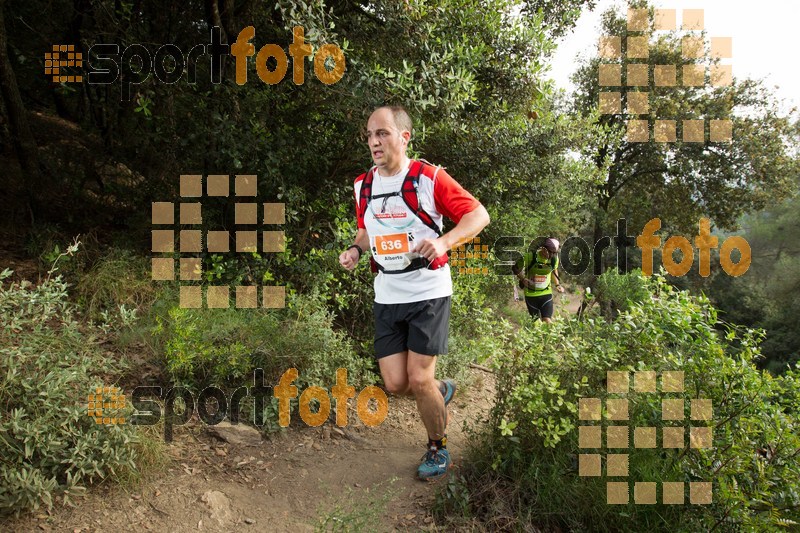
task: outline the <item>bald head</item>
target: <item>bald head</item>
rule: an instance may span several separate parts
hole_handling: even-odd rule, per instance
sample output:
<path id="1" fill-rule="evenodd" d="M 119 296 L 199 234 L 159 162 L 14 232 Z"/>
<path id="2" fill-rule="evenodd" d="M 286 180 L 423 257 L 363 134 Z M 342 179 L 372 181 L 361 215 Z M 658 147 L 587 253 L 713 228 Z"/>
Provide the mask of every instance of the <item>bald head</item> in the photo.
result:
<path id="1" fill-rule="evenodd" d="M 408 131 L 411 135 L 412 131 L 412 122 L 408 113 L 404 107 L 400 106 L 383 106 L 376 109 L 373 113 L 380 111 L 387 111 L 391 114 L 394 124 L 399 131 Z"/>

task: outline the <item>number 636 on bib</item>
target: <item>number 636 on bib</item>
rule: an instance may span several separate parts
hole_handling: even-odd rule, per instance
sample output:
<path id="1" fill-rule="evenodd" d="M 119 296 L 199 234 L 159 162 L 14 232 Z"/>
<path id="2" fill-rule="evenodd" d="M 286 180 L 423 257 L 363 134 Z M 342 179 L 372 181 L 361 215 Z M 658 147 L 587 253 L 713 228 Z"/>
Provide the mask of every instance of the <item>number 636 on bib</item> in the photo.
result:
<path id="1" fill-rule="evenodd" d="M 405 253 L 409 253 L 409 242 L 408 235 L 404 233 L 396 233 L 398 234 L 379 235 L 375 237 L 375 246 L 377 255 Z"/>

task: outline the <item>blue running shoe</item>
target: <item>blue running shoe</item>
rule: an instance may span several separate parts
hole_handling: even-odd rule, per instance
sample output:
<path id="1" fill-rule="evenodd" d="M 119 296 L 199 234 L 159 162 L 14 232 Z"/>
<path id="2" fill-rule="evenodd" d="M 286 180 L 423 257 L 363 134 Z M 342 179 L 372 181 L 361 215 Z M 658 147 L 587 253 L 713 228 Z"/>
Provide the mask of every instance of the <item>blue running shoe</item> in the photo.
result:
<path id="1" fill-rule="evenodd" d="M 422 480 L 434 480 L 439 478 L 445 474 L 451 463 L 451 459 L 447 449 L 438 449 L 432 446 L 423 457 L 422 462 L 418 468 L 418 477 Z"/>
<path id="2" fill-rule="evenodd" d="M 456 385 L 454 381 L 450 379 L 445 379 L 440 381 L 440 391 L 444 398 L 444 403 L 446 407 L 453 398 L 456 391 Z"/>

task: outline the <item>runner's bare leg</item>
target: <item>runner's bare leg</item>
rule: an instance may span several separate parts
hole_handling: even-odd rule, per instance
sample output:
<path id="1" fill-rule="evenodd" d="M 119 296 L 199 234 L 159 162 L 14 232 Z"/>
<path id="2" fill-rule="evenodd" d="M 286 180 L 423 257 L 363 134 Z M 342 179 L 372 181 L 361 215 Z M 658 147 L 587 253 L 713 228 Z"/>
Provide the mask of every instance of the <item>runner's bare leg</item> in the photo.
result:
<path id="1" fill-rule="evenodd" d="M 408 350 L 377 359 L 386 390 L 391 394 L 400 395 L 411 395 L 412 393 L 409 383 L 407 366 L 408 354 Z"/>
<path id="2" fill-rule="evenodd" d="M 438 382 L 434 377 L 436 360 L 436 356 L 422 355 L 409 350 L 408 355 L 408 381 L 415 398 L 420 415 L 428 433 L 429 438 L 436 440 L 442 439 L 445 433 L 447 412 L 442 394 L 439 389 Z"/>

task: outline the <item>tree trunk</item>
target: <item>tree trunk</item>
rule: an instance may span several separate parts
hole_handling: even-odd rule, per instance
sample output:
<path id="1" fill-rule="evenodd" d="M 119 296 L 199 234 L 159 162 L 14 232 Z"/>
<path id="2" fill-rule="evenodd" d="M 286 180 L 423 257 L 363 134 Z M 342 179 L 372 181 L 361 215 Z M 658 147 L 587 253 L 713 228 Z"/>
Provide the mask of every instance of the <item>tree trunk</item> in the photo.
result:
<path id="1" fill-rule="evenodd" d="M 9 61 L 7 50 L 7 40 L 4 17 L 5 0 L 0 0 L 0 90 L 8 116 L 12 145 L 14 151 L 24 175 L 32 218 L 36 210 L 35 195 L 39 187 L 40 171 L 36 144 L 28 121 L 27 112 L 22 102 L 14 72 Z"/>
<path id="2" fill-rule="evenodd" d="M 606 217 L 600 202 L 598 202 L 597 211 L 594 216 L 594 231 L 592 234 L 592 242 L 590 246 L 594 247 L 603 237 L 603 221 Z M 592 255 L 593 266 L 592 275 L 594 276 L 598 276 L 603 273 L 603 258 L 601 254 Z M 591 252 L 594 254 L 594 248 Z"/>
<path id="3" fill-rule="evenodd" d="M 603 238 L 604 226 L 608 218 L 609 198 L 601 195 L 606 193 L 604 190 L 598 198 L 597 208 L 594 219 L 593 236 L 593 241 L 590 245 L 593 255 L 591 285 L 594 286 L 594 282 L 598 276 L 602 274 L 604 269 L 602 258 L 602 253 L 595 255 L 594 252 L 598 242 Z"/>
<path id="4" fill-rule="evenodd" d="M 603 229 L 608 220 L 608 212 L 610 201 L 610 196 L 603 196 L 598 199 L 598 208 L 595 217 L 594 232 L 594 246 L 603 238 Z M 602 313 L 608 322 L 612 322 L 616 317 L 618 313 L 607 296 L 603 297 L 598 293 L 598 303 Z M 601 252 L 594 257 L 593 272 L 593 276 L 591 280 L 591 286 L 596 287 L 597 278 L 604 272 L 604 266 Z"/>

